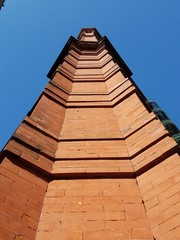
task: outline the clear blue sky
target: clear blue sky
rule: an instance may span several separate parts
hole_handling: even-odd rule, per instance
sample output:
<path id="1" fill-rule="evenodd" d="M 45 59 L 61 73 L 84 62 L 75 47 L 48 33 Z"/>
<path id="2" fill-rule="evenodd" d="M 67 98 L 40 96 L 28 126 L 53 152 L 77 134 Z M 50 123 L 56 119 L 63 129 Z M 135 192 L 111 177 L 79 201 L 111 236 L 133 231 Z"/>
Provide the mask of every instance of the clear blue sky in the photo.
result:
<path id="1" fill-rule="evenodd" d="M 48 81 L 46 75 L 70 36 L 70 35 L 77 36 L 81 28 L 86 27 L 96 27 L 103 36 L 106 35 L 133 73 L 133 78 L 146 97 L 155 99 L 176 125 L 180 128 L 180 78 L 179 74 L 180 66 L 180 0 L 81 0 L 76 1 L 74 0 L 42 0 L 32 1 L 18 0 L 14 1 L 10 0 L 5 0 L 5 6 L 0 12 L 0 105 L 0 149 L 2 148 L 21 122 L 33 105 Z"/>

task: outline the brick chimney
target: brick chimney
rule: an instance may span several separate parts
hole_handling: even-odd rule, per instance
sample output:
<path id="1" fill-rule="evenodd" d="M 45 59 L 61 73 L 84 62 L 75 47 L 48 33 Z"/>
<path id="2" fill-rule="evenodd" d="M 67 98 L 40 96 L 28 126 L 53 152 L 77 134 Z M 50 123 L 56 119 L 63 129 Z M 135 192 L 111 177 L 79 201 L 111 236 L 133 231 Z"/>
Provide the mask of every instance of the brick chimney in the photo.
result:
<path id="1" fill-rule="evenodd" d="M 102 37 L 95 28 L 86 28 L 81 31 L 77 39 L 71 37 L 58 57 L 48 74 L 50 80 L 37 101 L 29 113 L 24 119 L 1 153 L 0 184 L 0 240 L 60 240 L 122 240 L 136 239 L 153 240 L 179 239 L 180 233 L 180 170 L 179 147 L 146 103 L 146 98 L 131 78 L 132 73 L 106 37 Z"/>

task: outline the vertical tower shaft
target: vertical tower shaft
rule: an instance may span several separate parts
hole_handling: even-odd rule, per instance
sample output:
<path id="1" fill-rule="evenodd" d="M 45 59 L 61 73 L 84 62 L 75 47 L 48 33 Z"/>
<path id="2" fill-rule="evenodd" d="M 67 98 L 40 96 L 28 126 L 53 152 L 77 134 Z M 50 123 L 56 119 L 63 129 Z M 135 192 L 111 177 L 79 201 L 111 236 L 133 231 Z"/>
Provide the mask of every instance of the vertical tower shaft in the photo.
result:
<path id="1" fill-rule="evenodd" d="M 112 240 L 121 239 L 156 239 L 160 240 L 169 239 L 178 239 L 179 225 L 179 148 L 176 142 L 170 137 L 168 132 L 147 105 L 145 97 L 131 78 L 131 72 L 106 37 L 102 37 L 95 28 L 82 29 L 77 39 L 71 37 L 48 74 L 50 80 L 34 106 L 25 118 L 1 153 L 1 207 L 0 238 L 5 239 L 34 239 L 38 240 L 51 239 L 95 240 L 108 239 Z"/>

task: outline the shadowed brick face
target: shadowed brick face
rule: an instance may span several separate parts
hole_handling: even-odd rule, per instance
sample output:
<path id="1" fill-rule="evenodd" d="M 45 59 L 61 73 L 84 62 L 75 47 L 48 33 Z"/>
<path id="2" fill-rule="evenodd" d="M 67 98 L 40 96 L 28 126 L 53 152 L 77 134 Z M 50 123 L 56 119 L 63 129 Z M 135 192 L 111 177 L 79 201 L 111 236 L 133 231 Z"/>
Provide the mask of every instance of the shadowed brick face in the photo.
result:
<path id="1" fill-rule="evenodd" d="M 106 37 L 102 38 L 96 29 L 82 29 L 77 39 L 71 37 L 48 74 L 50 80 L 35 105 L 24 119 L 10 140 L 1 153 L 0 182 L 0 239 L 5 240 L 102 240 L 106 239 L 111 240 L 154 240 L 178 240 L 180 235 L 180 168 L 179 147 L 146 104 L 146 100 L 131 78 L 131 72 L 112 46 Z"/>

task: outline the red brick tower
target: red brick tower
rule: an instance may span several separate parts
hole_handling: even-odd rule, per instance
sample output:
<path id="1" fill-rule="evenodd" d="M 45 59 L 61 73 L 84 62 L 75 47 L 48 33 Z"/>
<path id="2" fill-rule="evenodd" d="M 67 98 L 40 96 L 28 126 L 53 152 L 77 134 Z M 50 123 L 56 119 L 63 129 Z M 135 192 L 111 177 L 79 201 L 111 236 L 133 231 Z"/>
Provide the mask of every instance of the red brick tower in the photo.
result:
<path id="1" fill-rule="evenodd" d="M 131 72 L 106 37 L 102 37 L 95 28 L 90 29 L 82 29 L 77 40 L 71 36 L 64 48 L 48 74 L 50 80 L 35 105 L 20 125 L 1 153 L 0 184 L 0 240 L 90 240 L 127 240 L 132 239 L 145 240 L 174 240 L 180 239 L 180 168 L 179 147 L 152 111 L 148 108 L 145 98 L 131 78 Z"/>

